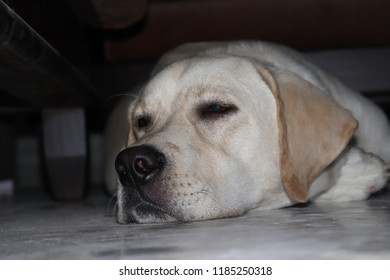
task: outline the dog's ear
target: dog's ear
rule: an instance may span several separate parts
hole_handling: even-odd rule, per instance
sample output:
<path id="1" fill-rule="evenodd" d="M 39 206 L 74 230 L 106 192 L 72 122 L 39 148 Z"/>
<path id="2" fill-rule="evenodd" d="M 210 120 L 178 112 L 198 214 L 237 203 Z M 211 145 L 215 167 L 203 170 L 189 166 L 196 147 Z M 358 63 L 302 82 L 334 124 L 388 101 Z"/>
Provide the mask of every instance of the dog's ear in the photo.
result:
<path id="1" fill-rule="evenodd" d="M 322 170 L 328 166 L 338 156 L 348 143 L 354 131 L 358 127 L 358 123 L 349 111 L 341 107 L 316 87 L 307 81 L 290 72 L 275 71 L 262 67 L 257 67 L 257 71 L 273 93 L 276 101 L 278 117 L 281 173 L 285 190 L 292 199 L 298 202 L 306 202 L 308 198 L 309 187 Z"/>

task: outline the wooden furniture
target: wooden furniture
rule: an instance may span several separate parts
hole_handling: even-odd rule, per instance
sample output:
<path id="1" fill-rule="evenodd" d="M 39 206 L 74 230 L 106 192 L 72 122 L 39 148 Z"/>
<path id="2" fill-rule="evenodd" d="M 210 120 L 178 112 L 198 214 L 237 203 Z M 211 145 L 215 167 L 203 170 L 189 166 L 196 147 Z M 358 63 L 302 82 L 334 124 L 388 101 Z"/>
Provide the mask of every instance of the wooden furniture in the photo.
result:
<path id="1" fill-rule="evenodd" d="M 99 105 L 99 95 L 90 83 L 67 61 L 49 44 L 11 9 L 4 2 L 0 1 L 0 90 L 4 93 L 0 97 L 0 102 L 5 99 L 5 95 L 11 96 L 22 103 L 24 107 L 42 112 L 44 152 L 47 171 L 51 190 L 54 197 L 61 200 L 77 199 L 82 198 L 84 191 L 87 150 L 86 146 L 85 113 L 85 108 Z M 4 180 L 8 173 L 11 178 L 13 173 L 9 169 L 15 157 L 12 147 L 7 148 L 15 141 L 12 131 L 12 126 L 6 123 L 0 126 L 1 163 L 6 165 L 0 173 Z M 0 113 L 8 109 L 7 104 L 1 103 L 0 108 Z"/>
<path id="2" fill-rule="evenodd" d="M 73 12 L 84 22 L 90 25 L 105 30 L 104 50 L 109 61 L 118 61 L 156 58 L 166 51 L 182 43 L 193 41 L 238 40 L 265 40 L 279 43 L 303 50 L 310 50 L 330 48 L 365 47 L 390 45 L 390 38 L 388 30 L 389 22 L 390 0 L 323 0 L 319 1 L 307 0 L 286 1 L 282 0 L 134 0 L 66 0 L 73 8 Z"/>

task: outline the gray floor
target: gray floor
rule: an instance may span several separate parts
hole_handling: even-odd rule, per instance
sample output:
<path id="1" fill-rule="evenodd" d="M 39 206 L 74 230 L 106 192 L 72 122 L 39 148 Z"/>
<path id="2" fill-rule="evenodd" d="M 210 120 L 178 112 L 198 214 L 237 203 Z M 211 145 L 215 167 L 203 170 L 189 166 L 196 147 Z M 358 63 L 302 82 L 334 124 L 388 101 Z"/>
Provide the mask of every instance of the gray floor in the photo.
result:
<path id="1" fill-rule="evenodd" d="M 305 207 L 293 207 L 284 209 L 267 211 L 253 211 L 242 217 L 230 219 L 181 224 L 129 225 L 117 225 L 108 207 L 108 199 L 102 195 L 92 195 L 86 202 L 70 204 L 56 203 L 44 196 L 19 196 L 17 201 L 0 201 L 0 259 L 390 259 L 390 191 L 385 192 L 367 201 L 346 203 L 335 205 L 309 205 Z"/>

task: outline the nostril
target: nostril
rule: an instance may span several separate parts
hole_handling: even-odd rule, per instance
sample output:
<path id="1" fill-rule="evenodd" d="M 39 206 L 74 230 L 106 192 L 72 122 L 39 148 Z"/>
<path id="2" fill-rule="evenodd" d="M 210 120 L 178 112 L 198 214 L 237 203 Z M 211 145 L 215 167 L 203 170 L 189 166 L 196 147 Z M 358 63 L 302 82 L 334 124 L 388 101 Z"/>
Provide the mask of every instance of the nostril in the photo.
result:
<path id="1" fill-rule="evenodd" d="M 129 174 L 130 170 L 129 162 L 131 162 L 131 158 L 126 150 L 122 150 L 117 156 L 115 160 L 115 168 L 118 175 L 123 176 Z"/>
<path id="2" fill-rule="evenodd" d="M 152 158 L 154 157 L 145 157 L 143 158 L 136 158 L 135 162 L 134 163 L 134 169 L 139 173 L 145 175 L 147 175 L 159 170 L 163 167 L 164 163 L 164 158 L 162 157 Z"/>
<path id="3" fill-rule="evenodd" d="M 122 163 L 117 160 L 115 163 L 115 167 L 116 171 L 119 175 L 125 175 L 127 174 L 127 170 L 126 165 Z"/>
<path id="4" fill-rule="evenodd" d="M 135 162 L 135 166 L 134 166 L 137 171 L 141 173 L 148 173 L 152 170 L 151 169 L 146 167 L 145 164 L 144 160 L 140 158 L 137 158 Z"/>
<path id="5" fill-rule="evenodd" d="M 142 145 L 138 146 L 127 148 L 119 153 L 116 159 L 115 163 L 115 167 L 121 181 L 122 182 L 130 181 L 135 184 L 140 185 L 145 184 L 153 178 L 158 176 L 159 173 L 163 170 L 166 163 L 165 155 L 160 152 L 154 148 L 146 145 Z"/>
<path id="6" fill-rule="evenodd" d="M 126 175 L 127 171 L 126 173 L 126 168 L 122 165 L 117 165 L 116 168 L 117 173 L 124 175 Z"/>

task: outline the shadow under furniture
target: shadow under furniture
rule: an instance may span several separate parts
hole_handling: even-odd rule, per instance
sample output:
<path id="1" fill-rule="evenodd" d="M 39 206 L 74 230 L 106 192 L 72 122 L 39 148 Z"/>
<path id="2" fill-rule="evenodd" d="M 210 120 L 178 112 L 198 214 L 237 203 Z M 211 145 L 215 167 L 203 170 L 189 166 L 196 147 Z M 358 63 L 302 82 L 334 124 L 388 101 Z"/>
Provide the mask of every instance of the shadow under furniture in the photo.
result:
<path id="1" fill-rule="evenodd" d="M 104 69 L 95 72 L 94 82 L 100 84 L 103 76 L 110 72 L 115 72 L 114 79 L 110 87 L 128 82 L 127 86 L 122 87 L 115 91 L 127 90 L 139 81 L 147 78 L 147 70 L 151 69 L 147 63 L 156 60 L 165 52 L 183 43 L 205 41 L 254 40 L 264 40 L 286 45 L 304 52 L 314 61 L 352 88 L 363 93 L 388 109 L 390 86 L 389 74 L 390 54 L 390 43 L 388 13 L 390 9 L 390 2 L 386 0 L 339 1 L 335 0 L 314 1 L 308 0 L 291 1 L 277 0 L 273 1 L 259 0 L 138 0 L 133 1 L 121 0 L 112 1 L 96 0 L 65 0 L 83 24 L 99 31 L 101 35 L 102 55 L 106 63 Z"/>
<path id="2" fill-rule="evenodd" d="M 67 61 L 20 17 L 2 1 L 0 1 L 0 88 L 2 93 L 1 98 L 0 114 L 23 114 L 24 110 L 33 110 L 41 112 L 42 118 L 44 156 L 51 191 L 55 198 L 62 200 L 79 199 L 83 197 L 84 191 L 87 149 L 86 140 L 85 108 L 99 105 L 99 95 L 92 85 Z M 1 176 L 0 180 L 7 181 L 11 184 L 14 176 L 12 168 L 15 160 L 14 147 L 15 140 L 14 126 L 4 121 L 0 126 L 1 142 Z M 13 102 L 10 106 L 10 98 Z"/>

